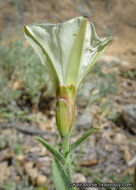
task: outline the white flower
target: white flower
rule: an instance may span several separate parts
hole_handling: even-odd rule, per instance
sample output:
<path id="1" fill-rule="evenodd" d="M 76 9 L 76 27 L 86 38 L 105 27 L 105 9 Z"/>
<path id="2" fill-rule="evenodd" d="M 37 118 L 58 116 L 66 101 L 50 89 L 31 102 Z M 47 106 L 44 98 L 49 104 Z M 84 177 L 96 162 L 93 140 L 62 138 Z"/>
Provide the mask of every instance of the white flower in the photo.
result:
<path id="1" fill-rule="evenodd" d="M 25 36 L 28 41 L 34 49 L 41 59 L 42 63 L 46 65 L 48 71 L 53 84 L 56 90 L 59 85 L 74 85 L 77 89 L 81 82 L 84 77 L 92 67 L 97 60 L 101 55 L 107 48 L 111 41 L 111 38 L 99 38 L 92 23 L 89 22 L 86 18 L 82 17 L 78 17 L 62 23 L 56 24 L 37 24 L 39 23 L 29 25 L 25 25 Z"/>

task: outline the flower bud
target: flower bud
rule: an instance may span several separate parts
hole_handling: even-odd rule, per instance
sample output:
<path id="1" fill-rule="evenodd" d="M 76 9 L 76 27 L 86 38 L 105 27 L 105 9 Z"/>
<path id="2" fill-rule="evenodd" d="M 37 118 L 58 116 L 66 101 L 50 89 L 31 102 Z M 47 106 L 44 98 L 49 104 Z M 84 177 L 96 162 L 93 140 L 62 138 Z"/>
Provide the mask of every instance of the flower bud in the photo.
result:
<path id="1" fill-rule="evenodd" d="M 63 85 L 59 85 L 59 86 L 56 91 L 56 121 L 58 130 L 62 138 L 63 137 L 68 136 L 70 133 L 74 122 L 75 110 L 75 93 L 76 89 L 74 85 L 69 85 L 67 86 Z"/>

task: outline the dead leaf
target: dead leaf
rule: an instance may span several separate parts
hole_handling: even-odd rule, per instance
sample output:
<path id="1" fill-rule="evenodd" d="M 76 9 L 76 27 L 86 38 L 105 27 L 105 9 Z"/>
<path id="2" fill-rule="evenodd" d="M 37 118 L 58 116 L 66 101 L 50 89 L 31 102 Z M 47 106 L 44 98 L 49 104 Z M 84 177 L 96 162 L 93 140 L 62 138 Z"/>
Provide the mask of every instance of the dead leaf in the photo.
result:
<path id="1" fill-rule="evenodd" d="M 13 89 L 14 90 L 20 89 L 22 85 L 22 80 L 18 79 L 19 80 L 12 82 L 14 83 L 9 83 L 9 87 Z"/>
<path id="2" fill-rule="evenodd" d="M 94 159 L 96 160 L 86 161 L 80 162 L 80 165 L 83 166 L 90 166 L 98 164 L 99 160 Z"/>
<path id="3" fill-rule="evenodd" d="M 75 173 L 73 176 L 73 181 L 76 182 L 86 182 L 86 178 L 83 174 L 79 173 Z"/>
<path id="4" fill-rule="evenodd" d="M 36 178 L 38 177 L 38 173 L 36 168 L 33 167 L 33 162 L 27 162 L 29 163 L 25 163 L 24 169 L 26 174 L 28 174 L 30 180 L 33 185 L 37 184 L 36 183 Z"/>
<path id="5" fill-rule="evenodd" d="M 124 158 L 127 164 L 131 159 L 132 157 L 130 153 L 129 148 L 127 145 L 124 145 L 119 148 L 123 151 L 124 155 Z"/>
<path id="6" fill-rule="evenodd" d="M 46 183 L 47 179 L 47 177 L 42 175 L 39 175 L 37 178 L 36 182 L 38 186 L 44 185 Z"/>
<path id="7" fill-rule="evenodd" d="M 34 185 L 38 185 L 39 186 L 44 185 L 47 180 L 47 177 L 42 175 L 38 173 L 38 170 L 35 166 L 34 168 L 34 164 L 31 162 L 27 162 L 29 163 L 25 163 L 24 170 L 25 168 L 25 173 L 28 174 L 30 182 Z"/>
<path id="8" fill-rule="evenodd" d="M 0 156 L 0 162 L 3 161 L 7 161 L 11 160 L 14 156 L 14 151 L 9 149 L 4 149 L 6 150 L 1 151 Z"/>
<path id="9" fill-rule="evenodd" d="M 1 162 L 0 165 L 0 173 L 1 171 L 0 178 L 0 184 L 4 184 L 9 178 L 11 173 L 12 167 L 8 167 L 8 162 Z"/>

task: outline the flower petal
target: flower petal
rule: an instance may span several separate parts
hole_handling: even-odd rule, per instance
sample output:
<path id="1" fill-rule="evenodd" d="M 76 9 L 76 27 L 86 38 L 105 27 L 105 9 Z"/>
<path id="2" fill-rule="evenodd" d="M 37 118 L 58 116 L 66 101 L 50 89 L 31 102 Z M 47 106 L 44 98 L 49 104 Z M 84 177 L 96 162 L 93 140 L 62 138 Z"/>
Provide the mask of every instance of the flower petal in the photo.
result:
<path id="1" fill-rule="evenodd" d="M 45 39 L 46 35 L 43 34 L 43 31 L 41 27 L 38 27 L 33 24 L 34 25 L 24 26 L 25 36 L 28 41 L 34 49 L 37 54 L 38 54 L 40 58 L 42 63 L 45 64 L 46 62 L 46 66 L 49 72 L 51 80 L 52 80 L 53 85 L 55 88 L 59 85 L 60 81 L 56 68 L 52 60 L 52 56 L 50 54 L 50 50 L 49 52 L 47 48 L 44 48 L 42 41 L 43 41 L 45 44 L 48 38 L 49 38 L 50 41 L 50 37 L 47 37 L 47 39 Z"/>
<path id="2" fill-rule="evenodd" d="M 25 26 L 25 36 L 31 45 L 39 56 L 43 64 L 45 64 L 49 72 L 50 77 L 56 90 L 59 85 L 69 85 L 74 84 L 78 89 L 78 87 L 85 76 L 89 71 L 97 60 L 106 49 L 111 41 L 111 39 L 105 38 L 99 38 L 95 31 L 94 26 L 86 18 L 82 17 L 78 17 L 62 23 L 56 24 L 34 24 Z"/>
<path id="3" fill-rule="evenodd" d="M 84 45 L 82 61 L 80 68 L 80 71 L 78 79 L 77 87 L 78 89 L 78 87 L 84 78 L 94 65 L 99 58 L 105 51 L 111 43 L 112 42 L 112 38 L 111 37 L 105 38 L 99 38 L 95 30 L 95 28 L 93 24 L 88 22 L 86 33 L 86 36 Z"/>
<path id="4" fill-rule="evenodd" d="M 66 72 L 68 65 L 72 47 L 75 39 L 75 33 L 78 32 L 82 24 L 83 18 L 84 17 L 78 17 L 62 23 L 56 24 L 38 24 L 38 23 L 25 26 L 25 36 L 31 45 L 39 56 L 43 64 L 45 64 L 49 72 L 52 81 L 55 87 L 56 88 L 60 83 L 62 85 L 66 83 L 64 83 Z"/>

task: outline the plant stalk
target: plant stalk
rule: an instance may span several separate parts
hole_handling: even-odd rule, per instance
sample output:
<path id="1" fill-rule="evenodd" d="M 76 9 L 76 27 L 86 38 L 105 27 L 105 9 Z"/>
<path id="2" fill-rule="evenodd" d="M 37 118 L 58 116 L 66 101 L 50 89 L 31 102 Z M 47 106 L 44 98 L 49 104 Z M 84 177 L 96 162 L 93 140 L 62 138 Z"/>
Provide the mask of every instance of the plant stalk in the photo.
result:
<path id="1" fill-rule="evenodd" d="M 69 150 L 69 137 L 67 136 L 63 137 L 62 138 L 62 145 L 65 157 L 66 157 L 67 154 Z"/>
<path id="2" fill-rule="evenodd" d="M 65 136 L 67 137 L 63 137 L 62 140 L 62 145 L 65 157 L 66 157 L 68 152 L 69 152 L 69 136 Z M 69 162 L 65 164 L 66 172 L 68 176 L 70 184 L 71 182 L 72 184 L 72 179 L 71 166 L 71 162 Z M 70 188 L 73 190 L 74 190 L 74 187 Z"/>
<path id="3" fill-rule="evenodd" d="M 66 166 L 66 171 L 69 179 L 72 184 L 72 176 L 70 163 L 67 163 Z"/>

